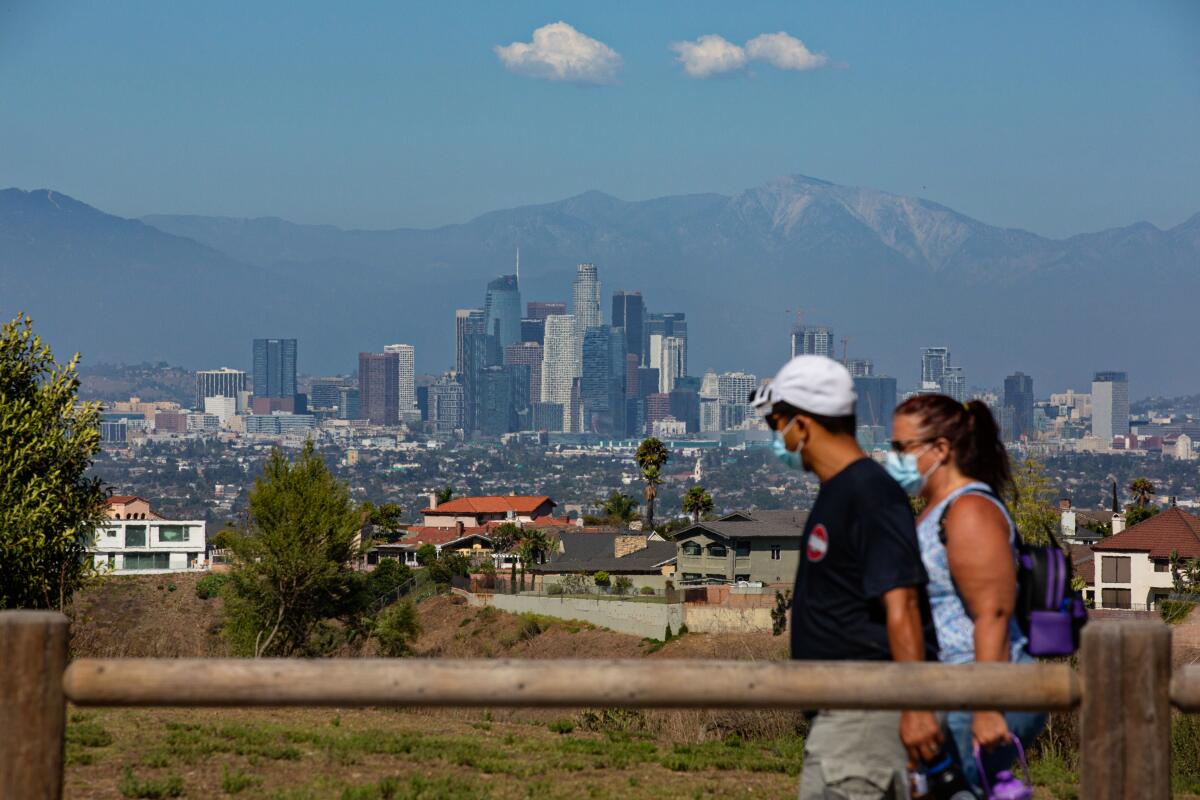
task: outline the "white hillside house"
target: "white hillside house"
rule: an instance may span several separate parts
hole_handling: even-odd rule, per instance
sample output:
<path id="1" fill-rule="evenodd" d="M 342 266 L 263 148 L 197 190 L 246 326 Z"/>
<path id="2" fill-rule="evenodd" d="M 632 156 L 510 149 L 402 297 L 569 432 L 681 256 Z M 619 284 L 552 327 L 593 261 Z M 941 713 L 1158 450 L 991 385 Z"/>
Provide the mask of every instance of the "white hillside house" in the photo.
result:
<path id="1" fill-rule="evenodd" d="M 151 511 L 148 501 L 136 496 L 117 496 L 106 499 L 107 520 L 96 532 L 95 540 L 88 550 L 99 570 L 120 574 L 146 574 L 207 569 L 205 523 L 201 520 L 176 521 L 164 519 Z"/>

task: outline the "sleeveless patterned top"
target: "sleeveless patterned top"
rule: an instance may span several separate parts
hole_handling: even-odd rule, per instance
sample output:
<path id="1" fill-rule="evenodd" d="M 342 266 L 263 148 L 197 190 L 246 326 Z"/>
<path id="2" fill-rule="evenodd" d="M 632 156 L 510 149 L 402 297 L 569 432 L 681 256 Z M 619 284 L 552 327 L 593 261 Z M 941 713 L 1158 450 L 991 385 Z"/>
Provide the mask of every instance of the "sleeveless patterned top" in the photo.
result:
<path id="1" fill-rule="evenodd" d="M 1016 529 L 1011 517 L 1003 503 L 991 496 L 989 486 L 980 482 L 974 482 L 956 490 L 928 511 L 916 526 L 922 559 L 929 578 L 927 590 L 939 646 L 939 661 L 946 663 L 970 663 L 975 660 L 974 625 L 951 578 L 946 549 L 940 539 L 940 522 L 949 504 L 964 494 L 975 494 L 985 497 L 1001 509 L 1009 524 L 1009 541 L 1015 550 Z M 1009 636 L 1011 645 L 1010 660 L 1014 662 L 1032 660 L 1025 652 L 1026 640 L 1014 618 L 1010 622 Z"/>

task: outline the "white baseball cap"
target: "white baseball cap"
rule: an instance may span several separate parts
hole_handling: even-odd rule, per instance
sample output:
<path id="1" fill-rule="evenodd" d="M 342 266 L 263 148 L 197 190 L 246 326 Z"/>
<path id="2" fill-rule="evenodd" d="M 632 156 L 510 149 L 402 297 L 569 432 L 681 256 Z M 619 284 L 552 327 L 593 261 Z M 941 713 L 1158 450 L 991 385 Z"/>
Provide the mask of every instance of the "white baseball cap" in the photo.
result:
<path id="1" fill-rule="evenodd" d="M 803 411 L 829 417 L 842 417 L 854 414 L 857 397 L 851 375 L 843 365 L 824 356 L 802 355 L 793 358 L 782 367 L 771 382 L 755 392 L 750 401 L 761 413 L 767 413 L 773 404 L 781 401 Z"/>

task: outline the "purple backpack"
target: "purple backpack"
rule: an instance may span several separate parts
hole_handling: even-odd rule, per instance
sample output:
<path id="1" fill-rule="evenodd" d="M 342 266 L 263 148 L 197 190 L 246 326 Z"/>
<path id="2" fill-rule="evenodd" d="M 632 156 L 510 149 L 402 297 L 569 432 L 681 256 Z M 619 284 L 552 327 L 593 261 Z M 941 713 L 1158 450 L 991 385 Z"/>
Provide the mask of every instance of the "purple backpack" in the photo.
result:
<path id="1" fill-rule="evenodd" d="M 1045 545 L 1027 545 L 1016 531 L 1017 594 L 1014 615 L 1020 629 L 1028 641 L 1027 650 L 1032 656 L 1045 657 L 1069 656 L 1079 649 L 1081 631 L 1087 620 L 1087 611 L 1081 592 L 1072 588 L 1073 566 L 1070 558 L 1049 531 L 1050 543 Z M 1003 501 L 991 491 L 973 489 L 963 494 L 978 494 L 990 497 L 1003 505 Z M 946 543 L 944 520 L 949 508 L 948 504 L 939 523 L 941 542 Z"/>

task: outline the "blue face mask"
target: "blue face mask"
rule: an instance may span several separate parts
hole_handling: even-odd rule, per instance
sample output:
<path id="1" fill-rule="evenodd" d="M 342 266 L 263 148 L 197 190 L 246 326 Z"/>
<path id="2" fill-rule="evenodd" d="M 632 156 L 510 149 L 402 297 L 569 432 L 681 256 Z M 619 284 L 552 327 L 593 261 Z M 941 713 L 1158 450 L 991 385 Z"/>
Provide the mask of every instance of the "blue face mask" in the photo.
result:
<path id="1" fill-rule="evenodd" d="M 889 475 L 909 494 L 914 496 L 919 495 L 925 486 L 928 479 L 941 464 L 937 464 L 925 474 L 921 473 L 917 463 L 920 454 L 906 453 L 901 454 L 891 450 L 886 457 L 885 468 Z"/>
<path id="2" fill-rule="evenodd" d="M 772 444 L 772 450 L 774 454 L 784 465 L 790 469 L 803 469 L 803 464 L 800 453 L 803 448 L 803 442 L 795 451 L 789 450 L 785 442 L 785 436 L 787 431 L 795 420 L 793 419 L 784 430 L 775 432 Z"/>

